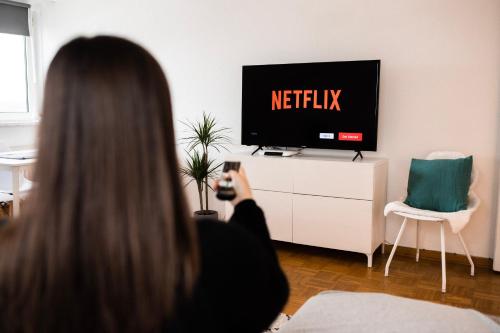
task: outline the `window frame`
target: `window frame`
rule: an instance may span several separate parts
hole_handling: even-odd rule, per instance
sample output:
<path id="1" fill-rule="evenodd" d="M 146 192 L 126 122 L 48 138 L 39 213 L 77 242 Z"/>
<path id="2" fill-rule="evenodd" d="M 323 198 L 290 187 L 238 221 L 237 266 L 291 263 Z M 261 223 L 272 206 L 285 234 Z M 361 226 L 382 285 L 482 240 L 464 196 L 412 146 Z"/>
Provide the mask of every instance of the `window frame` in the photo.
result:
<path id="1" fill-rule="evenodd" d="M 24 47 L 26 72 L 26 95 L 27 99 L 26 103 L 27 107 L 27 112 L 0 112 L 0 126 L 19 125 L 26 125 L 37 124 L 39 121 L 39 113 L 37 108 L 38 104 L 38 96 L 37 92 L 38 87 L 36 77 L 35 45 L 34 38 L 35 33 L 33 25 L 33 21 L 31 7 L 28 11 L 29 19 L 30 36 L 24 36 Z"/>

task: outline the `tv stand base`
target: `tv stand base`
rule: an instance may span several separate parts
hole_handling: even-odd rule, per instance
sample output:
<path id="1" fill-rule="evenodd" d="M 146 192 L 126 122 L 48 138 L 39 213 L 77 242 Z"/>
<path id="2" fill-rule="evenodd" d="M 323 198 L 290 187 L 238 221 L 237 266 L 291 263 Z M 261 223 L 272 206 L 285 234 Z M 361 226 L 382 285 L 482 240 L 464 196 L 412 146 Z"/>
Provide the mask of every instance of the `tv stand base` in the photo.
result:
<path id="1" fill-rule="evenodd" d="M 290 150 L 280 149 L 278 148 L 274 149 L 264 148 L 264 146 L 258 146 L 258 148 L 254 150 L 251 154 L 252 156 L 259 152 L 259 155 L 270 156 L 288 157 L 293 156 L 299 154 L 300 150 Z"/>
<path id="2" fill-rule="evenodd" d="M 263 150 L 263 146 L 261 146 L 259 145 L 257 149 L 252 152 L 251 155 L 252 156 L 257 152 L 260 150 Z"/>
<path id="3" fill-rule="evenodd" d="M 356 154 L 352 160 L 354 162 L 359 156 L 362 160 L 363 159 L 363 155 L 362 155 L 361 151 L 356 151 L 355 150 Z"/>

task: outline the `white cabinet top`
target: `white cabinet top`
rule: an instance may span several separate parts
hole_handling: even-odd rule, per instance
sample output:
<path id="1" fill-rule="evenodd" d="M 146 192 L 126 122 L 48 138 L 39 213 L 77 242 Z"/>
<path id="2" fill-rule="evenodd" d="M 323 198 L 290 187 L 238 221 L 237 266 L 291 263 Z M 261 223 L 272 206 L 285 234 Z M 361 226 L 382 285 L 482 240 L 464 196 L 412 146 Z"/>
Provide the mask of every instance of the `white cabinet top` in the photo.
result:
<path id="1" fill-rule="evenodd" d="M 387 168 L 387 160 L 379 158 L 366 158 L 362 160 L 352 161 L 352 157 L 341 157 L 310 155 L 296 155 L 291 157 L 259 156 L 252 156 L 248 153 L 234 154 L 226 156 L 226 160 L 241 161 L 251 183 L 252 189 L 311 195 L 369 200 L 373 199 L 376 181 Z"/>
<path id="2" fill-rule="evenodd" d="M 296 155 L 289 157 L 272 156 L 268 156 L 260 155 L 256 154 L 252 156 L 251 153 L 235 153 L 233 154 L 229 154 L 226 156 L 226 160 L 239 158 L 242 159 L 246 159 L 250 158 L 255 159 L 266 159 L 277 160 L 277 159 L 285 161 L 290 160 L 317 161 L 337 162 L 355 164 L 365 164 L 374 166 L 375 165 L 383 164 L 387 163 L 387 159 L 384 158 L 366 157 L 362 159 L 358 158 L 353 163 L 352 158 L 355 157 L 343 156 L 314 155 L 302 154 Z"/>

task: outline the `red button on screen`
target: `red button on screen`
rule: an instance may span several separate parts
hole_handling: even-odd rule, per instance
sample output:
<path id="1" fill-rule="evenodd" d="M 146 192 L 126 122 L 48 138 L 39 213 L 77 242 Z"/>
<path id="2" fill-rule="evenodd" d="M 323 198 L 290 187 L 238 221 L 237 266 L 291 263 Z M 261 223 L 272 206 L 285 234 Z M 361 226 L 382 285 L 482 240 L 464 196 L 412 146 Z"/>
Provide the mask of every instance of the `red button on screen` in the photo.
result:
<path id="1" fill-rule="evenodd" d="M 338 138 L 341 141 L 362 141 L 362 133 L 354 133 L 340 132 Z"/>

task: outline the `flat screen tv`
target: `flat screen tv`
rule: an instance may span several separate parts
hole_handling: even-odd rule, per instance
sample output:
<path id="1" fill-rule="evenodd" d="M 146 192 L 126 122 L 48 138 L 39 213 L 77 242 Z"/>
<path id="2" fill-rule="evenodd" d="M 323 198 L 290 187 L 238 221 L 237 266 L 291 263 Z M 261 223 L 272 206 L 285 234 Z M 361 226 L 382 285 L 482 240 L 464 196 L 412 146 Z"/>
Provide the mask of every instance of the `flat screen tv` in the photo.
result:
<path id="1" fill-rule="evenodd" d="M 365 61 L 353 61 L 243 66 L 242 73 L 242 135 L 241 140 L 243 145 L 299 147 L 364 151 L 376 151 L 377 145 L 378 105 L 380 60 L 367 60 Z"/>

